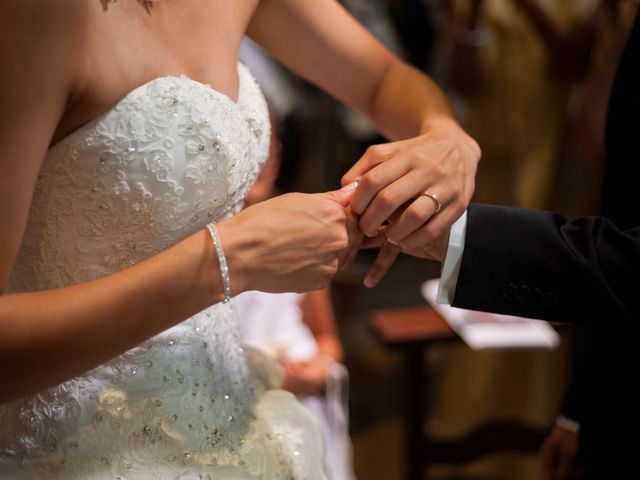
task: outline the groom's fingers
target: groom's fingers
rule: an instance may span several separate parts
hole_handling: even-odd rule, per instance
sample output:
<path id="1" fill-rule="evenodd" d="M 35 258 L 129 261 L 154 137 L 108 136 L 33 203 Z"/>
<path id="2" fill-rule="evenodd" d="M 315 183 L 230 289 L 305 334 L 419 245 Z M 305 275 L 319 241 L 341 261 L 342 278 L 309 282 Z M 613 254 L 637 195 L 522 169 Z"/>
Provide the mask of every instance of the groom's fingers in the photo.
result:
<path id="1" fill-rule="evenodd" d="M 443 239 L 443 235 L 448 237 L 450 227 L 462 214 L 464 210 L 459 211 L 458 209 L 450 208 L 433 215 L 425 224 L 397 243 L 404 249 L 410 249 L 419 248 Z"/>
<path id="2" fill-rule="evenodd" d="M 411 196 L 410 191 L 407 197 L 405 191 L 385 191 L 410 172 L 407 162 L 401 162 L 389 161 L 377 166 L 363 175 L 360 179 L 358 187 L 353 196 L 351 205 L 354 211 L 358 214 L 362 214 L 366 211 L 370 216 L 375 212 L 370 212 L 372 207 L 380 209 L 380 206 L 387 207 L 387 216 Z M 397 197 L 406 197 L 401 200 Z M 373 233 L 365 231 L 363 233 Z M 382 219 L 386 219 L 385 215 Z"/>
<path id="3" fill-rule="evenodd" d="M 395 243 L 399 243 L 407 237 L 416 231 L 427 222 L 435 214 L 436 206 L 432 199 L 424 195 L 420 195 L 411 202 L 405 208 L 398 210 L 396 215 L 389 219 L 389 224 L 387 227 L 387 237 Z"/>
<path id="4" fill-rule="evenodd" d="M 399 248 L 388 243 L 387 243 L 382 246 L 376 259 L 369 269 L 364 280 L 364 285 L 369 288 L 375 286 L 384 276 L 393 264 L 398 256 L 400 252 Z"/>
<path id="5" fill-rule="evenodd" d="M 359 224 L 361 229 L 365 235 L 375 235 L 378 227 L 382 225 L 389 219 L 400 209 L 404 209 L 408 202 L 411 202 L 414 197 L 417 186 L 425 183 L 424 179 L 419 177 L 416 173 L 411 172 L 395 180 L 390 184 L 375 194 L 373 198 L 362 215 Z M 355 193 L 352 200 L 352 204 L 356 201 L 359 194 L 360 188 Z M 361 188 L 365 180 L 364 179 L 360 183 Z M 423 219 L 424 223 L 428 217 Z"/>

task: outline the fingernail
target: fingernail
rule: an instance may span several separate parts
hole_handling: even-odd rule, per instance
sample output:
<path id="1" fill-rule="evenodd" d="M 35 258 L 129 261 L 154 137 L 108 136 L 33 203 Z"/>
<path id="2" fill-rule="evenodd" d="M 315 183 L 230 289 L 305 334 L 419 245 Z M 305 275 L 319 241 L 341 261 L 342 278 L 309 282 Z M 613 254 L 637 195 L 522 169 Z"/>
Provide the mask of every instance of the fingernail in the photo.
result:
<path id="1" fill-rule="evenodd" d="M 349 192 L 354 190 L 357 188 L 358 184 L 357 180 L 341 188 L 341 191 L 345 192 Z"/>
<path id="2" fill-rule="evenodd" d="M 368 288 L 370 288 L 376 285 L 377 281 L 377 269 L 378 268 L 374 267 L 369 271 L 367 272 L 363 281 L 364 286 Z"/>
<path id="3" fill-rule="evenodd" d="M 371 276 L 367 275 L 368 276 L 365 276 L 363 283 L 365 287 L 370 288 L 371 288 L 375 285 L 375 281 L 374 280 Z"/>
<path id="4" fill-rule="evenodd" d="M 387 242 L 392 245 L 394 246 L 398 246 L 397 242 L 396 242 L 389 237 L 387 237 Z"/>

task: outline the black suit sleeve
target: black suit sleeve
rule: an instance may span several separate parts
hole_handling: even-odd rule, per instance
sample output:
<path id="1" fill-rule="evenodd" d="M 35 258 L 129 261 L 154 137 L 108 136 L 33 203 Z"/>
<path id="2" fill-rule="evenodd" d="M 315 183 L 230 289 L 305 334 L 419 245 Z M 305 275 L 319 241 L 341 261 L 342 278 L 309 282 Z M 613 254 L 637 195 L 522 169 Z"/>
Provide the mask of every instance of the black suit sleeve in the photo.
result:
<path id="1" fill-rule="evenodd" d="M 640 317 L 640 226 L 621 232 L 611 221 L 598 217 L 591 217 L 569 222 L 562 217 L 551 213 L 507 207 L 471 204 L 468 210 L 467 229 L 463 256 L 453 306 L 550 320 L 586 323 L 612 318 L 632 319 Z"/>
<path id="2" fill-rule="evenodd" d="M 586 331 L 582 326 L 575 326 L 570 333 L 572 340 L 572 356 L 570 374 L 560 410 L 561 414 L 566 417 L 579 423 L 582 423 L 585 415 L 585 404 L 589 397 L 589 383 L 590 377 L 587 367 L 588 355 L 597 355 L 597 343 L 590 343 L 589 336 Z"/>

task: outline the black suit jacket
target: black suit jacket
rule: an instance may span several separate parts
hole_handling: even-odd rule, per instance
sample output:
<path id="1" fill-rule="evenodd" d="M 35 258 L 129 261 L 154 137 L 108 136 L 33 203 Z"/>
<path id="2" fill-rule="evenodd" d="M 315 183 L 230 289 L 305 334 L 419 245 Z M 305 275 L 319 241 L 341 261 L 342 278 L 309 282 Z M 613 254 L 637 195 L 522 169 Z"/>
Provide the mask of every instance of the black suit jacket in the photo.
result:
<path id="1" fill-rule="evenodd" d="M 453 304 L 459 307 L 586 324 L 588 328 L 589 346 L 584 368 L 584 412 L 581 450 L 588 479 L 640 479 L 640 424 L 638 420 L 640 375 L 640 142 L 640 16 L 636 21 L 623 54 L 610 100 L 606 137 L 606 171 L 602 195 L 602 217 L 592 217 L 570 222 L 556 214 L 521 209 L 473 204 L 469 208 L 465 248 Z"/>
<path id="2" fill-rule="evenodd" d="M 549 320 L 594 323 L 613 317 L 625 323 L 640 318 L 640 226 L 626 230 L 620 230 L 610 221 L 600 217 L 592 217 L 569 222 L 560 216 L 551 213 L 506 207 L 473 204 L 469 207 L 465 247 L 453 304 L 458 307 L 497 312 Z"/>

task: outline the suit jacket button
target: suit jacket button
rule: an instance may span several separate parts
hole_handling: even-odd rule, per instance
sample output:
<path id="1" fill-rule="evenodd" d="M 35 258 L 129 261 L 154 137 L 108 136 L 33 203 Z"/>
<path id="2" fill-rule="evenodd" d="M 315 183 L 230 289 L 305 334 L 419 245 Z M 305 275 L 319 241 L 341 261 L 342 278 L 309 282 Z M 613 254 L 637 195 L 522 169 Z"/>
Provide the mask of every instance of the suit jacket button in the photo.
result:
<path id="1" fill-rule="evenodd" d="M 539 305 L 543 305 L 545 302 L 544 296 L 545 297 L 544 293 L 540 288 L 536 288 L 532 290 L 532 302 L 535 304 Z"/>
<path id="2" fill-rule="evenodd" d="M 545 306 L 549 308 L 551 308 L 557 305 L 559 300 L 558 301 L 558 297 L 555 294 L 551 292 L 547 292 L 546 296 L 545 297 Z"/>
<path id="3" fill-rule="evenodd" d="M 519 288 L 519 292 L 517 298 L 517 300 L 521 303 L 531 303 L 532 300 L 531 295 L 531 289 L 526 285 L 521 285 Z"/>
<path id="4" fill-rule="evenodd" d="M 509 283 L 503 288 L 502 295 L 504 299 L 511 301 L 515 300 L 516 296 L 517 296 L 518 292 L 517 286 L 513 283 Z"/>

